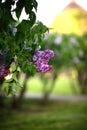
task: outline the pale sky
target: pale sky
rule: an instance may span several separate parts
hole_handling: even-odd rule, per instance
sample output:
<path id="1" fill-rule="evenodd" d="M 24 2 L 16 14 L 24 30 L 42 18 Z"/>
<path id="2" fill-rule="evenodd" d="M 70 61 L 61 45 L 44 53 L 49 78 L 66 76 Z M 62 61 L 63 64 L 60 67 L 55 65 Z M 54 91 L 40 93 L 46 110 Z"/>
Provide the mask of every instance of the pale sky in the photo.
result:
<path id="1" fill-rule="evenodd" d="M 59 13 L 72 1 L 70 0 L 37 0 L 38 4 L 37 13 L 37 20 L 44 22 L 42 23 L 49 27 L 51 25 L 54 20 L 54 19 L 58 14 Z M 75 1 L 87 11 L 87 0 L 75 0 Z"/>

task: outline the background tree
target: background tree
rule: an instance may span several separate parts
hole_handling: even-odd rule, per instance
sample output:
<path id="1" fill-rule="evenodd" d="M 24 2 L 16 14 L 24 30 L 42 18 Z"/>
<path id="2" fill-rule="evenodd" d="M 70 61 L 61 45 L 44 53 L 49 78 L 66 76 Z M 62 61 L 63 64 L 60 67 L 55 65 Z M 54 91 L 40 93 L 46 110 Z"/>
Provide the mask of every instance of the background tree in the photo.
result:
<path id="1" fill-rule="evenodd" d="M 51 34 L 44 39 L 42 44 L 43 48 L 44 49 L 49 48 L 54 50 L 54 59 L 53 57 L 50 61 L 50 65 L 51 63 L 54 67 L 53 76 L 51 77 L 55 77 L 55 74 L 57 75 L 56 78 L 57 77 L 59 73 L 63 70 L 67 70 L 66 71 L 70 78 L 71 76 L 71 85 L 73 89 L 73 90 L 76 94 L 77 92 L 76 88 L 77 89 L 74 85 L 72 81 L 73 80 L 72 73 L 71 75 L 72 70 L 75 70 L 77 72 L 77 76 L 76 78 L 79 84 L 80 88 L 81 94 L 86 94 L 87 92 L 87 76 L 86 71 L 87 73 L 86 67 L 87 61 L 86 56 L 87 58 L 86 54 L 87 50 L 87 35 L 86 33 L 81 36 L 80 36 L 73 34 L 68 35 L 66 34 L 53 34 L 53 33 Z M 46 82 L 44 83 L 47 84 L 47 80 L 44 80 L 44 78 L 40 78 Z M 46 85 L 45 86 L 45 93 L 47 93 L 48 89 L 47 91 Z M 51 91 L 54 88 L 54 84 L 52 87 L 52 89 L 50 86 Z"/>

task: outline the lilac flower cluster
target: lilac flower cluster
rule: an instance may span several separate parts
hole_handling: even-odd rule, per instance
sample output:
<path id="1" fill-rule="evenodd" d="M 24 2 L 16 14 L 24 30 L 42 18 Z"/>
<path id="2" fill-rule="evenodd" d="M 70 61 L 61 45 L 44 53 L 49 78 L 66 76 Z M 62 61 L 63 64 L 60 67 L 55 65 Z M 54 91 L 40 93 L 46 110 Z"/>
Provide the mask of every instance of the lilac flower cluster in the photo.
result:
<path id="1" fill-rule="evenodd" d="M 9 70 L 7 70 L 5 64 L 2 64 L 0 67 L 0 78 L 7 76 L 9 72 Z"/>
<path id="2" fill-rule="evenodd" d="M 33 61 L 35 64 L 37 68 L 37 72 L 46 72 L 52 69 L 52 66 L 50 65 L 48 65 L 49 60 L 54 56 L 54 52 L 52 50 L 46 49 L 48 50 L 42 51 L 36 50 L 34 56 L 33 57 Z"/>

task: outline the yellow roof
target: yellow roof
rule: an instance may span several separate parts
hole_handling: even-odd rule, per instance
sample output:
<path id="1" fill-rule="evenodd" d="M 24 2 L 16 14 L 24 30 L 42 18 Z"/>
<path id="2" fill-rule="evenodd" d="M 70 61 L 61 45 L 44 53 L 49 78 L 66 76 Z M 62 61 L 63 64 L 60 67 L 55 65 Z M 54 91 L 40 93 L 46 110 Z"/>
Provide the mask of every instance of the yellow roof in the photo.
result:
<path id="1" fill-rule="evenodd" d="M 67 34 L 74 33 L 80 35 L 86 32 L 87 32 L 87 12 L 75 2 L 73 1 L 65 8 L 64 9 L 58 16 L 57 15 L 54 21 L 51 26 L 51 27 L 55 33 L 56 32 L 62 34 L 62 33 Z"/>

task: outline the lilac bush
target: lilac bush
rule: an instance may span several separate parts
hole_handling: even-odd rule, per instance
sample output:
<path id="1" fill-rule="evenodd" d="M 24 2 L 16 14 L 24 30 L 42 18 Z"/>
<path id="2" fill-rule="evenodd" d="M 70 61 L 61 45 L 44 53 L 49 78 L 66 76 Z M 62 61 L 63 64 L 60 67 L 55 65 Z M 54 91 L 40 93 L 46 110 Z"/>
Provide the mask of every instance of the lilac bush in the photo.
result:
<path id="1" fill-rule="evenodd" d="M 52 69 L 52 66 L 48 65 L 48 61 L 49 61 L 53 54 L 53 52 L 49 50 L 43 51 L 34 51 L 39 48 L 41 48 L 41 43 L 45 36 L 45 33 L 49 31 L 49 28 L 45 26 L 42 22 L 38 21 L 36 21 L 36 13 L 38 4 L 36 0 L 1 0 L 0 3 L 0 81 L 3 81 L 0 83 L 1 85 L 4 81 L 6 83 L 5 87 L 1 86 L 0 90 L 4 91 L 8 94 L 13 94 L 14 92 L 15 86 L 23 87 L 20 83 L 18 79 L 18 77 L 19 73 L 23 72 L 24 73 L 28 76 L 32 75 L 33 76 L 36 72 L 45 72 Z M 28 17 L 27 19 L 23 18 L 21 21 L 20 18 L 21 18 L 23 9 L 25 9 L 25 14 L 29 16 Z M 9 83 L 10 85 L 12 87 L 9 87 Z M 15 13 L 15 18 L 14 16 Z M 10 76 L 11 78 L 8 77 Z M 33 57 L 33 61 L 32 59 Z"/>

